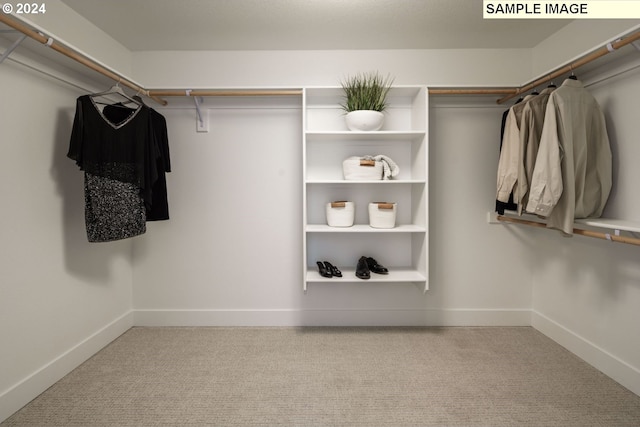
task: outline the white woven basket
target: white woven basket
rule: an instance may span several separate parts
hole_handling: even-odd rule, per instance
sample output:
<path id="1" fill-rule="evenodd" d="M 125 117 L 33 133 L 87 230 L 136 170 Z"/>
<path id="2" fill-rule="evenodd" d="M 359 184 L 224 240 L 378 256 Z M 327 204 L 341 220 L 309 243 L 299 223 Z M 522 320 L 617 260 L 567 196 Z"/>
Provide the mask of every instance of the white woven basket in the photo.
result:
<path id="1" fill-rule="evenodd" d="M 394 228 L 395 226 L 396 217 L 397 203 L 377 202 L 369 203 L 368 209 L 369 211 L 369 218 L 370 226 L 374 228 Z"/>
<path id="2" fill-rule="evenodd" d="M 342 201 L 338 201 L 334 202 L 326 203 L 326 214 L 327 224 L 332 227 L 350 227 L 354 225 L 355 209 L 354 202 Z"/>
<path id="3" fill-rule="evenodd" d="M 365 160 L 360 157 L 354 156 L 348 158 L 343 161 L 343 174 L 345 180 L 381 180 L 383 177 L 383 165 L 381 161 Z"/>

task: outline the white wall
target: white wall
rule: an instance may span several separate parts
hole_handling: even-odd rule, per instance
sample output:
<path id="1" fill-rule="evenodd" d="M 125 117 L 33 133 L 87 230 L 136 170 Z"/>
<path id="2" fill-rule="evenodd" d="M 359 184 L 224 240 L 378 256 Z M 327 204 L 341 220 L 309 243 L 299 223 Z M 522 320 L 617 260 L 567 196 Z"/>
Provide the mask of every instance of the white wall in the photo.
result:
<path id="1" fill-rule="evenodd" d="M 172 107 L 161 110 L 169 122 L 173 172 L 168 175 L 171 221 L 151 224 L 147 234 L 134 242 L 134 303 L 137 325 L 291 325 L 312 324 L 331 325 L 452 324 L 456 325 L 509 324 L 530 324 L 531 280 L 505 281 L 496 278 L 520 276 L 527 259 L 504 231 L 494 229 L 486 223 L 486 212 L 493 208 L 500 118 L 504 107 L 482 107 L 436 103 L 431 114 L 431 240 L 432 254 L 429 292 L 425 295 L 413 285 L 378 285 L 370 284 L 312 285 L 306 295 L 302 292 L 301 217 L 302 168 L 301 163 L 301 114 L 299 97 L 275 105 L 252 105 L 252 100 L 237 100 L 237 107 L 212 106 L 208 99 L 211 133 L 195 133 L 195 110 Z M 495 253 L 487 248 L 509 246 L 504 263 L 495 263 Z"/>
<path id="2" fill-rule="evenodd" d="M 212 127 L 210 134 L 199 134 L 194 131 L 195 114 L 191 101 L 172 98 L 168 108 L 160 109 L 169 120 L 172 151 L 176 166 L 168 178 L 173 220 L 167 224 L 156 224 L 149 234 L 135 242 L 134 273 L 134 304 L 137 324 L 154 325 L 180 324 L 267 325 L 334 324 L 338 325 L 447 324 L 530 324 L 531 283 L 528 279 L 514 284 L 494 280 L 503 272 L 515 276 L 525 264 L 518 259 L 519 249 L 510 250 L 510 262 L 496 266 L 486 248 L 493 241 L 492 230 L 485 222 L 486 212 L 492 208 L 500 117 L 503 107 L 495 108 L 494 99 L 486 100 L 493 108 L 434 107 L 430 132 L 431 146 L 432 249 L 430 288 L 426 295 L 411 285 L 400 286 L 351 284 L 338 287 L 313 285 L 305 296 L 301 281 L 301 212 L 302 172 L 300 101 L 287 110 L 274 110 L 272 105 L 252 106 L 253 101 L 235 100 L 238 108 L 223 108 L 228 101 L 205 99 L 205 107 L 220 104 L 210 111 Z M 319 51 L 245 52 L 135 52 L 134 73 L 150 87 L 291 87 L 335 85 L 346 75 L 371 68 L 394 75 L 396 84 L 493 85 L 515 84 L 530 65 L 526 50 L 479 50 Z M 276 200 L 278 212 L 250 212 L 252 206 L 271 206 Z M 260 169 L 260 164 L 273 164 L 284 173 L 283 177 L 270 168 L 268 175 Z M 447 166 L 452 162 L 465 165 L 465 173 Z M 474 182 L 482 182 L 482 189 L 470 188 Z M 261 214 L 273 215 L 270 221 L 261 220 Z M 235 180 L 240 164 L 245 172 Z M 190 110 L 175 109 L 186 104 Z"/>
<path id="3" fill-rule="evenodd" d="M 615 20 L 588 20 L 575 20 L 535 46 L 531 51 L 531 57 L 532 65 L 529 76 L 525 80 L 537 78 L 548 74 L 560 65 L 564 65 L 596 49 L 601 48 L 604 44 L 628 33 L 635 29 L 640 28 L 640 19 L 628 20 L 621 19 Z"/>
<path id="4" fill-rule="evenodd" d="M 78 90 L 7 60 L 0 67 L 0 168 L 3 178 L 0 182 L 1 205 L 0 214 L 0 354 L 0 420 L 7 417 L 132 325 L 131 304 L 132 272 L 131 263 L 131 242 L 108 244 L 88 244 L 84 229 L 83 175 L 66 155 Z M 22 57 L 16 52 L 11 58 Z"/>
<path id="5" fill-rule="evenodd" d="M 471 85 L 502 86 L 519 85 L 524 77 L 528 75 L 531 65 L 530 51 L 523 49 L 435 49 L 431 50 L 297 51 L 160 51 L 134 52 L 133 71 L 136 78 L 143 79 L 148 88 L 210 88 L 266 86 L 273 87 L 337 86 L 344 76 L 364 71 L 375 70 L 395 77 L 394 83 L 400 85 Z"/>

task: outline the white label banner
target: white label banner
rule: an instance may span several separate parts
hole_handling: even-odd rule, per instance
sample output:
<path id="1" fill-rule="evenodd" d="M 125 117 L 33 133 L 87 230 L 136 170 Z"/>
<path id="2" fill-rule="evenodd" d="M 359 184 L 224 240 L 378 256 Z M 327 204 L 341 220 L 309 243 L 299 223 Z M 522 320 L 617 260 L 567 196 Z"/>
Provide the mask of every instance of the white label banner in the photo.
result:
<path id="1" fill-rule="evenodd" d="M 572 1 L 538 1 L 532 0 L 510 1 L 483 0 L 483 19 L 490 19 L 640 19 L 640 0 L 589 0 L 570 2 Z"/>

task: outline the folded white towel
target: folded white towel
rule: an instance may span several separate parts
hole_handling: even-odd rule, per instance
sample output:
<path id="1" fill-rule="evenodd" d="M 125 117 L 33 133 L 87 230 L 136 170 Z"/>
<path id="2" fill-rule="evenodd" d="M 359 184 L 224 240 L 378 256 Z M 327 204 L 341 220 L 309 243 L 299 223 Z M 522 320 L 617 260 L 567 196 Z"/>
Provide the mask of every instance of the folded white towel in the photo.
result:
<path id="1" fill-rule="evenodd" d="M 388 180 L 399 175 L 400 169 L 396 163 L 392 159 L 387 156 L 383 155 L 377 155 L 375 156 L 364 156 L 363 159 L 368 160 L 373 160 L 381 162 L 383 166 L 383 180 Z"/>

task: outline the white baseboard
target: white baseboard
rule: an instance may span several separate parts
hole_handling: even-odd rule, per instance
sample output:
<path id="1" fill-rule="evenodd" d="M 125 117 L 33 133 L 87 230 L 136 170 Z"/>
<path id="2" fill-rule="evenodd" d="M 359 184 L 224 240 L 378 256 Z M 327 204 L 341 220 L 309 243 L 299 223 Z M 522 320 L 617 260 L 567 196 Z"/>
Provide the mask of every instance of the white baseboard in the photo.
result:
<path id="1" fill-rule="evenodd" d="M 532 326 L 536 329 L 562 346 L 636 394 L 640 396 L 640 369 L 629 364 L 620 359 L 581 336 L 568 329 L 551 319 L 536 311 L 532 311 Z"/>
<path id="2" fill-rule="evenodd" d="M 129 311 L 82 341 L 1 394 L 0 395 L 0 422 L 6 419 L 74 369 L 84 362 L 134 325 L 134 318 L 133 311 Z"/>
<path id="3" fill-rule="evenodd" d="M 531 310 L 497 309 L 484 310 L 470 309 L 440 309 L 406 310 L 387 309 L 367 310 L 314 309 L 274 310 L 135 310 L 135 326 L 142 326 L 531 326 Z"/>

